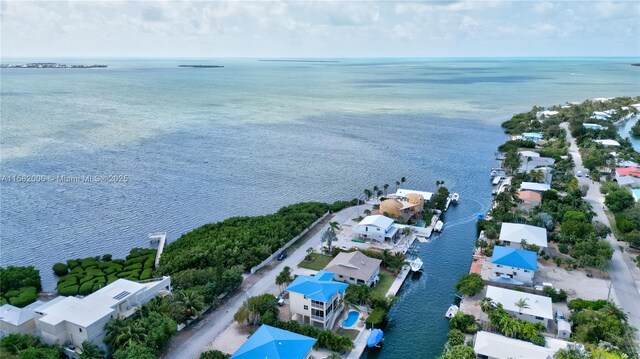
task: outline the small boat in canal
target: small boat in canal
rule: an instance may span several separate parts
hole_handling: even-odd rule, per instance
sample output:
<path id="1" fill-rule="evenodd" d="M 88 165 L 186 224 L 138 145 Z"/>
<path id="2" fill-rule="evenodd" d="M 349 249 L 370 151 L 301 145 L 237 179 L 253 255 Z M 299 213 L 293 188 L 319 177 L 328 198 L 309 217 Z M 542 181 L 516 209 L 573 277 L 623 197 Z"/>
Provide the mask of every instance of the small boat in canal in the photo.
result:
<path id="1" fill-rule="evenodd" d="M 412 260 L 409 263 L 411 270 L 411 271 L 415 272 L 420 271 L 423 265 L 423 261 L 419 258 L 417 257 Z"/>
<path id="2" fill-rule="evenodd" d="M 379 347 L 383 339 L 384 334 L 382 330 L 380 329 L 373 329 L 367 339 L 367 346 L 370 348 L 375 347 Z"/>
<path id="3" fill-rule="evenodd" d="M 460 197 L 458 193 L 453 193 L 452 198 L 452 203 L 457 204 L 459 201 L 459 197 Z"/>
<path id="4" fill-rule="evenodd" d="M 438 220 L 435 225 L 433 231 L 436 232 L 441 232 L 443 228 L 443 224 L 444 225 L 442 221 Z"/>
<path id="5" fill-rule="evenodd" d="M 454 316 L 455 316 L 458 311 L 459 311 L 459 307 L 455 305 L 451 305 L 448 309 L 445 315 L 446 318 L 450 319 Z"/>

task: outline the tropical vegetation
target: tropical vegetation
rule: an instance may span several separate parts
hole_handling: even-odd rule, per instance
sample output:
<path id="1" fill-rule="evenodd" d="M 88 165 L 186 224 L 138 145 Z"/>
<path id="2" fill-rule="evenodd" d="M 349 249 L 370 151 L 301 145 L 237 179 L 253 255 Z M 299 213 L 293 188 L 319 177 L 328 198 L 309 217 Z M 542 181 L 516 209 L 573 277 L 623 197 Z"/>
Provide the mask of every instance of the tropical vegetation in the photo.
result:
<path id="1" fill-rule="evenodd" d="M 42 290 L 40 272 L 32 266 L 9 266 L 5 268 L 0 266 L 0 305 L 9 304 L 18 307 L 23 307 L 36 301 L 38 292 Z"/>

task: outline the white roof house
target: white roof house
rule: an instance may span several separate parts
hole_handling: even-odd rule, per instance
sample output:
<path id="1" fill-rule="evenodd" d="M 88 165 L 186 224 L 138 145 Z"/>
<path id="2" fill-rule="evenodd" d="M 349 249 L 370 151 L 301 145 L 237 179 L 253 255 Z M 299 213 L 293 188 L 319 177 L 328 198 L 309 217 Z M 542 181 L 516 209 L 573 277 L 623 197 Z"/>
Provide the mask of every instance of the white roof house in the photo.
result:
<path id="1" fill-rule="evenodd" d="M 361 221 L 358 224 L 358 226 L 362 226 L 367 225 L 378 227 L 385 230 L 392 226 L 394 222 L 393 219 L 387 217 L 382 215 L 372 215 L 366 217 Z"/>
<path id="2" fill-rule="evenodd" d="M 544 347 L 536 345 L 530 342 L 515 339 L 484 331 L 480 331 L 476 333 L 474 344 L 474 350 L 476 354 L 488 357 L 494 359 L 551 359 L 556 352 L 569 346 L 569 343 L 565 341 L 546 337 L 546 343 Z"/>
<path id="3" fill-rule="evenodd" d="M 530 190 L 536 192 L 543 192 L 551 189 L 550 185 L 548 184 L 543 183 L 527 182 L 522 182 L 519 189 L 522 190 Z"/>
<path id="4" fill-rule="evenodd" d="M 530 151 L 521 151 L 519 152 L 520 156 L 526 157 L 530 157 L 535 158 L 540 157 L 540 155 L 538 152 Z"/>
<path id="5" fill-rule="evenodd" d="M 410 194 L 412 193 L 419 194 L 423 196 L 425 202 L 430 201 L 432 194 L 431 192 L 420 191 L 404 189 L 398 189 L 395 194 L 395 196 L 400 197 L 405 197 Z"/>
<path id="6" fill-rule="evenodd" d="M 54 326 L 63 322 L 67 322 L 82 327 L 88 327 L 106 317 L 109 317 L 115 314 L 115 310 L 111 307 L 97 306 L 76 297 L 57 297 L 61 300 L 56 300 L 34 309 L 36 313 L 43 316 L 37 320 L 40 322 L 49 324 Z"/>
<path id="7" fill-rule="evenodd" d="M 382 242 L 386 239 L 394 238 L 399 232 L 399 227 L 395 225 L 393 219 L 387 217 L 383 215 L 372 215 L 366 217 L 354 227 L 353 232 L 364 238 L 371 238 Z"/>
<path id="8" fill-rule="evenodd" d="M 548 245 L 547 236 L 547 232 L 545 228 L 530 225 L 515 223 L 502 223 L 499 237 L 502 242 L 507 241 L 511 243 L 520 245 L 524 239 L 528 245 L 535 245 L 542 248 L 546 248 Z"/>
<path id="9" fill-rule="evenodd" d="M 553 315 L 552 302 L 550 297 L 543 296 L 492 286 L 488 286 L 487 290 L 486 297 L 491 298 L 495 304 L 501 304 L 506 311 L 513 313 L 519 313 L 534 317 L 540 317 L 546 319 L 553 319 Z M 529 307 L 522 308 L 522 309 L 515 305 L 520 299 L 524 299 Z"/>
<path id="10" fill-rule="evenodd" d="M 619 147 L 620 145 L 620 143 L 618 141 L 610 139 L 606 139 L 602 140 L 594 140 L 594 142 L 598 143 L 606 147 L 610 147 L 612 146 Z"/>
<path id="11" fill-rule="evenodd" d="M 35 316 L 33 309 L 45 303 L 39 300 L 23 308 L 19 308 L 9 304 L 6 304 L 0 307 L 0 337 L 10 333 L 32 334 L 35 330 L 35 323 L 32 321 Z"/>

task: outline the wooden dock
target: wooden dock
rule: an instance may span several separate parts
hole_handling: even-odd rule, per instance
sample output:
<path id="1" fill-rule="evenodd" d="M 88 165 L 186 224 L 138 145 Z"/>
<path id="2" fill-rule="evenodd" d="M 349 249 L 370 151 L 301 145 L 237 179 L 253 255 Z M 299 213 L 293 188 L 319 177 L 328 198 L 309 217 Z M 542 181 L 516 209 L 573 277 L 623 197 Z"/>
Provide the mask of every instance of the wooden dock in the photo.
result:
<path id="1" fill-rule="evenodd" d="M 155 268 L 158 268 L 161 255 L 165 246 L 166 240 L 166 232 L 155 232 L 147 234 L 151 243 L 158 241 L 158 246 L 157 253 L 155 259 Z"/>

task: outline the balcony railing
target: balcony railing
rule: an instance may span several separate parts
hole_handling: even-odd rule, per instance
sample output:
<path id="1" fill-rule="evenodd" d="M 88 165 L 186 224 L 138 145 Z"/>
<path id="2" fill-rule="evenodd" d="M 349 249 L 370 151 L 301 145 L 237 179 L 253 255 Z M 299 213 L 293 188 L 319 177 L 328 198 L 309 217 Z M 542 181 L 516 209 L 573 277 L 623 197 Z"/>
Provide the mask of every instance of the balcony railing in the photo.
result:
<path id="1" fill-rule="evenodd" d="M 326 318 L 323 316 L 311 315 L 311 319 L 322 322 L 324 323 Z"/>
<path id="2" fill-rule="evenodd" d="M 312 302 L 311 303 L 311 307 L 317 309 L 323 309 L 325 308 L 324 303 L 320 303 L 320 304 Z"/>

